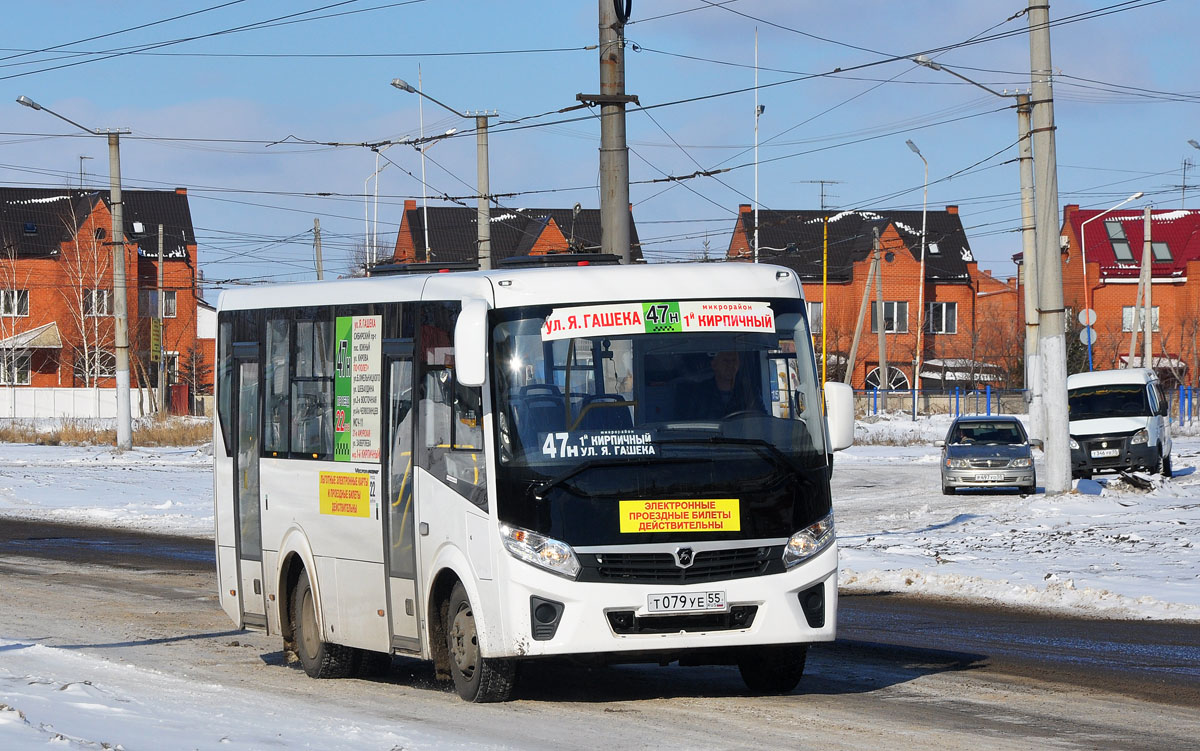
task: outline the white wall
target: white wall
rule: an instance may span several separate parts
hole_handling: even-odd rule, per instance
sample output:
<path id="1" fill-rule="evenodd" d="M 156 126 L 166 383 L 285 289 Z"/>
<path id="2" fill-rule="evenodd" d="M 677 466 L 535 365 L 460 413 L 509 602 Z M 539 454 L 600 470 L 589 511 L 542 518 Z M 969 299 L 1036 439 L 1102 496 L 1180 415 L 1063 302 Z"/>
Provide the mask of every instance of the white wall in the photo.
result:
<path id="1" fill-rule="evenodd" d="M 0 418 L 34 419 L 39 418 L 116 418 L 116 391 L 112 388 L 56 388 L 0 387 Z M 152 414 L 154 407 L 153 391 L 149 389 L 131 389 L 131 408 L 133 417 Z M 140 391 L 142 410 L 137 406 Z"/>

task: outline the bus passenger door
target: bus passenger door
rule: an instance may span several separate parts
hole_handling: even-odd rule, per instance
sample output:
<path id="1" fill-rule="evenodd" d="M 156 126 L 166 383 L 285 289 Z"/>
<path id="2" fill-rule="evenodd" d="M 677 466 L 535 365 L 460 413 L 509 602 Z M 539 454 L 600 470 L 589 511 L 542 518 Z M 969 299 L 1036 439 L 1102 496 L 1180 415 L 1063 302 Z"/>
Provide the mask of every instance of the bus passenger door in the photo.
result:
<path id="1" fill-rule="evenodd" d="M 244 623 L 253 626 L 266 626 L 262 562 L 262 548 L 259 464 L 261 438 L 259 365 L 256 345 L 252 352 L 240 357 L 235 344 L 234 356 L 236 381 L 234 385 L 235 403 L 234 487 L 236 518 L 240 599 Z"/>
<path id="2" fill-rule="evenodd" d="M 388 392 L 388 435 L 389 445 L 387 475 L 388 511 L 387 518 L 388 552 L 387 556 L 389 608 L 394 646 L 414 650 L 420 649 L 420 601 L 417 583 L 417 559 L 415 547 L 415 466 L 413 448 L 414 420 L 414 395 L 413 354 L 411 345 L 387 343 L 385 347 L 385 368 Z"/>

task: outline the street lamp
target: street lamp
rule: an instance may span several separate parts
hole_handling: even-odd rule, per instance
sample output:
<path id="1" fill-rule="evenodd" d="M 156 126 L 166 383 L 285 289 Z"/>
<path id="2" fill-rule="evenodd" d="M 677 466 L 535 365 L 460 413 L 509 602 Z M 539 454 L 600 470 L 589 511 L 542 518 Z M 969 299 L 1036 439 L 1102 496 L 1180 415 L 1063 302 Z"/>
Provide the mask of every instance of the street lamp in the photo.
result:
<path id="1" fill-rule="evenodd" d="M 927 215 L 928 169 L 928 162 L 914 142 L 910 139 L 905 143 L 922 161 L 924 165 L 924 179 L 920 257 L 919 288 L 917 319 L 918 328 L 917 335 L 917 354 L 914 375 L 914 390 L 913 410 L 914 420 L 917 412 L 916 395 L 920 390 L 920 372 L 923 356 L 923 339 L 924 317 L 923 297 L 925 286 L 926 219 Z"/>
<path id="2" fill-rule="evenodd" d="M 1031 122 L 1031 95 L 1018 93 L 1010 94 L 994 90 L 931 60 L 928 56 L 920 55 L 912 60 L 917 64 L 935 70 L 944 72 L 1000 98 L 1015 99 L 1018 117 L 1022 228 L 1022 244 L 1025 322 L 1025 383 L 1029 398 L 1030 429 L 1032 435 L 1043 436 L 1043 409 L 1042 397 L 1043 387 L 1037 362 L 1039 345 L 1039 299 L 1041 295 L 1037 275 L 1034 205 L 1034 186 Z"/>
<path id="3" fill-rule="evenodd" d="M 476 122 L 477 142 L 478 205 L 477 224 L 478 261 L 480 270 L 491 270 L 489 173 L 488 169 L 488 118 L 496 116 L 496 113 L 477 112 L 473 115 L 464 111 L 458 111 L 435 98 L 412 86 L 402 79 L 396 78 L 391 81 L 392 86 L 402 91 L 413 93 L 436 104 L 458 116 L 466 118 L 474 117 Z"/>
<path id="4" fill-rule="evenodd" d="M 45 107 L 26 96 L 22 95 L 15 99 L 17 103 L 35 110 L 44 111 L 92 135 L 107 135 L 109 149 L 111 240 L 108 244 L 114 249 L 113 264 L 114 303 L 115 313 L 114 338 L 116 361 L 116 392 L 117 448 L 122 451 L 132 448 L 131 426 L 128 321 L 123 223 L 123 206 L 121 190 L 119 144 L 119 136 L 122 132 L 129 133 L 129 129 L 91 129 Z"/>
<path id="5" fill-rule="evenodd" d="M 1108 209 L 1082 222 L 1080 228 L 1082 278 L 1084 297 L 1085 310 L 1091 310 L 1090 289 L 1087 279 L 1086 236 L 1086 224 L 1104 216 L 1126 204 L 1143 196 L 1143 192 L 1139 191 Z M 1087 337 L 1089 371 L 1093 371 L 1093 333 Z"/>

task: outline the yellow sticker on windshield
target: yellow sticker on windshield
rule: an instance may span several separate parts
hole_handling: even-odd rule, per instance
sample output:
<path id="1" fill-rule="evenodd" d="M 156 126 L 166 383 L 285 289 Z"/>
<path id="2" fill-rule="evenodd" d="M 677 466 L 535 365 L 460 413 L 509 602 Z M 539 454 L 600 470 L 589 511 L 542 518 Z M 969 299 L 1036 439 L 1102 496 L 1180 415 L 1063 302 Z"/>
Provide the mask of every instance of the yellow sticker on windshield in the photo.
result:
<path id="1" fill-rule="evenodd" d="M 739 499 L 676 500 L 624 500 L 619 502 L 620 533 L 740 531 Z"/>

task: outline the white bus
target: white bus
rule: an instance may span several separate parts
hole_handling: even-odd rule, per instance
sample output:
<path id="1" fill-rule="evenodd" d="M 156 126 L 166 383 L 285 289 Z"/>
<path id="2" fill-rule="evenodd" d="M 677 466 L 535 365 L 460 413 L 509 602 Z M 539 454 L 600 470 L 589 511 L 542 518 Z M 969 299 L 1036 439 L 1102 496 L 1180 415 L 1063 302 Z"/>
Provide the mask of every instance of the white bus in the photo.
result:
<path id="1" fill-rule="evenodd" d="M 807 644 L 835 638 L 837 565 L 830 491 L 832 453 L 853 440 L 853 405 L 849 386 L 826 384 L 824 415 L 801 287 L 793 272 L 775 266 L 747 264 L 557 266 L 574 258 L 550 258 L 547 267 L 452 273 L 409 273 L 350 280 L 225 291 L 220 297 L 214 440 L 216 545 L 221 605 L 238 626 L 279 634 L 311 677 L 344 677 L 386 666 L 396 653 L 429 659 L 466 701 L 505 701 L 512 691 L 517 661 L 564 655 L 603 661 L 737 665 L 748 687 L 761 692 L 790 692 L 802 676 Z"/>

